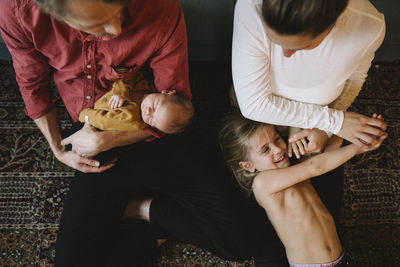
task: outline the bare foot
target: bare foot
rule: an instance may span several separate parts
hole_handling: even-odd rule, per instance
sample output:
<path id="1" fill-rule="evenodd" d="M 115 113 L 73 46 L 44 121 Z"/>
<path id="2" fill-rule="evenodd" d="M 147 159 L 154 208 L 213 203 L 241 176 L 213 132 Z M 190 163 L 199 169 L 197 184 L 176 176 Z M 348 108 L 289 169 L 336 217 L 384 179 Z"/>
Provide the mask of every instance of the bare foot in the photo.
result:
<path id="1" fill-rule="evenodd" d="M 148 222 L 150 221 L 150 216 L 149 211 L 150 213 L 150 207 L 152 200 L 151 198 L 146 199 L 140 198 L 135 198 L 137 199 L 133 199 L 128 203 L 122 216 L 122 218 L 132 218 L 144 220 Z"/>

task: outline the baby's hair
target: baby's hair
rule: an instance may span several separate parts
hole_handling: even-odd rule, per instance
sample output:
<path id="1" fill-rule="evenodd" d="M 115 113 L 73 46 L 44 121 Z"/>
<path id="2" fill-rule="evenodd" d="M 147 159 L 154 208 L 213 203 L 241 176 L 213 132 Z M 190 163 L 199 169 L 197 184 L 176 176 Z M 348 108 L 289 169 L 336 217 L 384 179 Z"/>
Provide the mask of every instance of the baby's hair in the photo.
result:
<path id="1" fill-rule="evenodd" d="M 186 120 L 173 122 L 172 127 L 173 128 L 178 130 L 174 133 L 180 133 L 182 132 L 189 127 L 192 123 L 192 119 L 193 119 L 195 114 L 195 110 L 193 105 L 190 99 L 185 96 L 181 93 L 180 92 L 176 92 L 175 94 L 169 96 L 168 100 L 170 101 L 170 104 L 174 104 L 178 106 L 186 116 Z"/>
<path id="2" fill-rule="evenodd" d="M 252 173 L 240 167 L 238 163 L 247 159 L 247 153 L 248 143 L 251 137 L 265 124 L 247 119 L 242 116 L 239 111 L 235 111 L 226 115 L 224 124 L 219 134 L 219 141 L 226 163 L 233 173 L 239 185 L 248 192 L 250 193 L 253 181 L 258 172 Z"/>

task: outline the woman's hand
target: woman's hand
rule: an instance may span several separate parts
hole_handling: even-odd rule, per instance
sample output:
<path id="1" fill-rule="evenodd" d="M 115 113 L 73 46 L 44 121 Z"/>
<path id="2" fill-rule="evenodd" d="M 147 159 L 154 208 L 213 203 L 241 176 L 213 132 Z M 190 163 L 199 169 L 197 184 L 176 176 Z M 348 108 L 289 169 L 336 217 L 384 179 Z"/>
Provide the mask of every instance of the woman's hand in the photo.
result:
<path id="1" fill-rule="evenodd" d="M 382 143 L 387 136 L 387 134 L 381 137 L 375 136 L 372 137 L 374 141 L 367 146 L 366 145 L 360 146 L 359 147 L 358 153 L 363 153 L 365 152 L 374 150 L 380 147 Z M 381 115 L 373 114 L 373 118 L 381 120 L 383 122 L 384 120 L 382 116 Z"/>
<path id="2" fill-rule="evenodd" d="M 301 155 L 305 155 L 307 153 L 319 153 L 323 151 L 329 139 L 328 135 L 325 132 L 318 129 L 306 129 L 292 135 L 289 139 L 289 143 L 288 154 L 290 158 L 294 153 L 298 159 Z"/>
<path id="3" fill-rule="evenodd" d="M 387 126 L 380 115 L 374 114 L 371 118 L 354 112 L 344 112 L 344 120 L 342 128 L 337 135 L 349 141 L 366 149 L 370 147 L 375 147 L 379 142 L 387 137 L 386 128 Z"/>
<path id="4" fill-rule="evenodd" d="M 290 142 L 289 141 L 288 148 L 288 156 L 291 157 L 292 157 L 294 153 L 295 155 L 298 160 L 301 156 L 306 154 L 306 152 L 308 145 L 307 141 L 305 138 L 301 138 L 299 139 L 292 139 L 296 141 Z"/>

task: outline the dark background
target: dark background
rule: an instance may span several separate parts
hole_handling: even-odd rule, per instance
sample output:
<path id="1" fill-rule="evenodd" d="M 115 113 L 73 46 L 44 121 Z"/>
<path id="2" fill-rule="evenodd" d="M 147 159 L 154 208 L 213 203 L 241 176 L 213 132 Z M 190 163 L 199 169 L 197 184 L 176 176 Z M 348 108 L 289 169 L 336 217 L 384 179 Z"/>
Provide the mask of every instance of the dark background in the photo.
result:
<path id="1" fill-rule="evenodd" d="M 230 61 L 230 53 L 234 5 L 237 0 L 180 0 L 185 14 L 189 44 L 189 57 L 191 61 Z M 385 15 L 387 31 L 385 39 L 379 50 L 377 51 L 375 61 L 387 61 L 400 60 L 400 0 L 372 0 L 372 2 L 379 11 Z M 0 37 L 0 59 L 11 59 L 2 39 Z"/>

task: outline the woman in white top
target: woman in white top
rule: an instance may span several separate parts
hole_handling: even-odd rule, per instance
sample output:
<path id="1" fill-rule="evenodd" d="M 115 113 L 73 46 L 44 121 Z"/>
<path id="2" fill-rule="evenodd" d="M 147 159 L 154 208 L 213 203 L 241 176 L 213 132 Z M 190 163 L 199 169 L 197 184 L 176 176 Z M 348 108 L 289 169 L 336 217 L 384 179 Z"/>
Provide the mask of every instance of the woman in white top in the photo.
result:
<path id="1" fill-rule="evenodd" d="M 364 82 L 375 52 L 382 42 L 385 34 L 384 16 L 376 10 L 368 0 L 238 0 L 235 9 L 232 58 L 232 68 L 234 87 L 240 109 L 245 118 L 271 124 L 289 126 L 316 130 L 306 130 L 292 137 L 290 141 L 307 137 L 309 142 L 303 146 L 299 143 L 300 153 L 322 151 L 328 140 L 328 136 L 332 133 L 358 145 L 369 146 L 377 143 L 379 138 L 386 137 L 386 124 L 380 120 L 352 112 L 345 111 L 357 96 Z"/>

